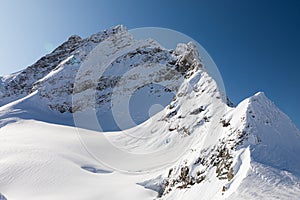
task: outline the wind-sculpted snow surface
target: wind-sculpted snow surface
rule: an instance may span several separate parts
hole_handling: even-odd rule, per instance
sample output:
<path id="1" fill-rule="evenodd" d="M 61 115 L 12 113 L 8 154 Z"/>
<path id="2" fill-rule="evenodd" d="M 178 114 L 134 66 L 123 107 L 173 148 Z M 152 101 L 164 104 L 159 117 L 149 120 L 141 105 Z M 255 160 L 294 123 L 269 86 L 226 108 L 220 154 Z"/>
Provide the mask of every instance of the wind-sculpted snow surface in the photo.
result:
<path id="1" fill-rule="evenodd" d="M 207 57 L 196 42 L 180 43 L 172 49 L 167 49 L 154 39 L 137 39 L 121 25 L 83 39 L 78 36 L 72 36 L 66 42 L 31 66 L 20 72 L 0 78 L 0 194 L 0 198 L 18 200 L 28 199 L 32 200 L 49 199 L 61 200 L 70 199 L 79 200 L 112 199 L 163 199 L 167 200 L 218 199 L 300 199 L 300 133 L 287 116 L 283 113 L 261 92 L 244 100 L 235 107 L 230 104 L 224 90 L 220 89 L 220 80 L 214 80 Z"/>

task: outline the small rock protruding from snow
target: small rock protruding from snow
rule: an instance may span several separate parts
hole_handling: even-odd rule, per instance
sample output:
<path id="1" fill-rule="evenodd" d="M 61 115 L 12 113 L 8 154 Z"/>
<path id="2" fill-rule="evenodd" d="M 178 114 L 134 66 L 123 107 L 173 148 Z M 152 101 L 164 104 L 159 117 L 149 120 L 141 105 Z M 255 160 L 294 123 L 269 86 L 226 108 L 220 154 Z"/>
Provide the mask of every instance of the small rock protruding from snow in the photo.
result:
<path id="1" fill-rule="evenodd" d="M 191 42 L 187 43 L 189 44 L 179 43 L 177 46 L 174 52 L 175 55 L 179 57 L 179 58 L 176 64 L 180 67 L 180 70 L 184 71 L 184 72 L 195 69 L 195 68 L 198 69 L 202 66 L 199 54 L 197 48 L 195 44 Z"/>
<path id="2" fill-rule="evenodd" d="M 69 37 L 68 40 L 69 41 L 73 43 L 75 42 L 79 42 L 83 39 L 79 36 L 77 35 L 73 35 Z"/>
<path id="3" fill-rule="evenodd" d="M 108 29 L 107 29 L 98 33 L 92 35 L 88 38 L 86 39 L 90 41 L 91 41 L 95 43 L 99 43 L 101 42 L 108 37 L 112 35 L 127 31 L 127 28 L 125 26 L 121 25 L 118 25 L 112 28 Z"/>

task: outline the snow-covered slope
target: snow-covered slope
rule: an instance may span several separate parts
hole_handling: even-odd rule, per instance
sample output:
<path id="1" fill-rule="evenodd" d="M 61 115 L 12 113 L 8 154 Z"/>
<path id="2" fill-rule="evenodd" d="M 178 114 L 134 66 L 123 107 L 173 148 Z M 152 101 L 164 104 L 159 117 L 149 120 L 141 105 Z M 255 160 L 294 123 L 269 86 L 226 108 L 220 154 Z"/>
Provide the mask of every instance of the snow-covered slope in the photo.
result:
<path id="1" fill-rule="evenodd" d="M 89 37 L 85 39 L 83 39 L 76 35 L 72 36 L 65 42 L 54 50 L 54 51 L 38 60 L 37 62 L 23 70 L 19 72 L 6 76 L 0 78 L 0 94 L 1 100 L 0 105 L 4 105 L 27 95 L 35 90 L 36 84 L 51 72 L 53 73 L 56 69 L 60 68 L 68 60 L 75 55 L 77 54 L 78 60 L 73 59 L 72 65 L 78 64 L 79 60 L 83 60 L 88 53 L 96 46 L 103 41 L 112 35 L 125 31 L 125 28 L 122 26 L 116 26 L 116 27 L 100 32 Z"/>
<path id="2" fill-rule="evenodd" d="M 166 49 L 153 39 L 137 40 L 121 25 L 83 39 L 75 35 L 52 52 L 21 72 L 0 78 L 0 166 L 0 193 L 8 199 L 85 199 L 187 199 L 300 199 L 300 133 L 287 116 L 283 113 L 262 93 L 258 93 L 246 99 L 235 107 L 230 107 L 226 96 L 219 88 L 215 80 L 210 76 L 193 43 L 179 44 L 175 50 Z"/>

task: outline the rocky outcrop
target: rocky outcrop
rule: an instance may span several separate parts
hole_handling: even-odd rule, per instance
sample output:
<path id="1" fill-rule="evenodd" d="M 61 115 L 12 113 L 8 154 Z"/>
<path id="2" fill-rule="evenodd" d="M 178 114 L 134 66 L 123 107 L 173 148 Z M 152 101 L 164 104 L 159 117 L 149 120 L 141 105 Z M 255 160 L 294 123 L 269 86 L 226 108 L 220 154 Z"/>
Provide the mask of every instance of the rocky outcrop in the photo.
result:
<path id="1" fill-rule="evenodd" d="M 108 29 L 93 35 L 85 39 L 83 39 L 76 35 L 71 36 L 69 39 L 50 53 L 40 59 L 32 65 L 21 71 L 11 75 L 2 77 L 1 79 L 0 90 L 1 91 L 0 95 L 0 106 L 10 102 L 27 95 L 37 89 L 38 81 L 48 75 L 49 73 L 58 68 L 61 67 L 61 63 L 69 57 L 73 55 L 80 55 L 81 59 L 87 54 L 99 43 L 112 35 L 126 30 L 125 26 L 116 26 L 116 27 Z"/>

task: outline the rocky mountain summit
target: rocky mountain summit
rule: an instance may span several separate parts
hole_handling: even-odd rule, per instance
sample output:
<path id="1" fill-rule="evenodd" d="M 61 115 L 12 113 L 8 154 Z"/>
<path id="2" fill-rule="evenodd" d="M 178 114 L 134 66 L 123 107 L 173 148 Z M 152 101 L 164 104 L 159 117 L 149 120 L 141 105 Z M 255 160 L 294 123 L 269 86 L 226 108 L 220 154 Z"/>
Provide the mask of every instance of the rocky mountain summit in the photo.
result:
<path id="1" fill-rule="evenodd" d="M 39 80 L 43 78 L 47 75 L 52 71 L 61 67 L 61 63 L 65 60 L 72 55 L 80 55 L 81 60 L 98 44 L 102 41 L 114 34 L 118 33 L 126 29 L 122 26 L 116 26 L 116 27 L 94 34 L 87 38 L 83 39 L 79 36 L 75 35 L 71 36 L 68 40 L 58 47 L 52 52 L 46 55 L 40 59 L 32 65 L 21 71 L 1 78 L 0 82 L 1 100 L 0 106 L 12 101 L 25 96 L 35 91 Z"/>

